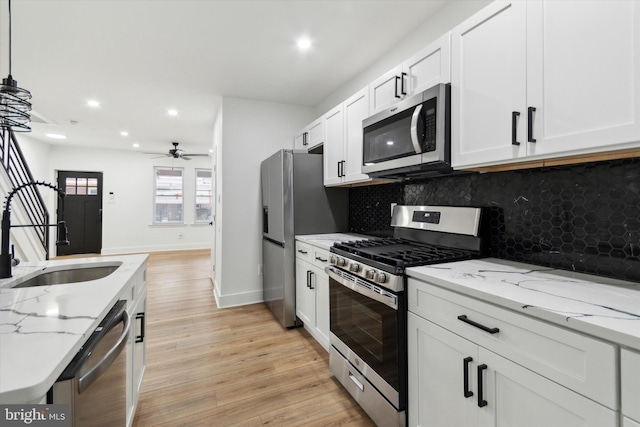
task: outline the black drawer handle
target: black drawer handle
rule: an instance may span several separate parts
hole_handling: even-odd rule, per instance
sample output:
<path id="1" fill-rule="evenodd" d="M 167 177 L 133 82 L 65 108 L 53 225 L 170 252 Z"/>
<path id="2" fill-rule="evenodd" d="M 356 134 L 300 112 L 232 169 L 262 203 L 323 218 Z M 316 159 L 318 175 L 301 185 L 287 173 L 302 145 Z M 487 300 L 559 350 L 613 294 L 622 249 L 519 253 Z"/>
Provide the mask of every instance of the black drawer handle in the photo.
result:
<path id="1" fill-rule="evenodd" d="M 533 136 L 533 114 L 536 110 L 536 108 L 534 107 L 528 107 L 528 142 L 536 143 L 536 139 Z"/>
<path id="2" fill-rule="evenodd" d="M 467 398 L 473 396 L 473 392 L 469 390 L 469 370 L 468 372 L 470 362 L 472 362 L 473 358 L 471 357 L 467 357 L 463 359 L 463 380 L 464 386 L 463 384 L 464 397 Z"/>
<path id="3" fill-rule="evenodd" d="M 303 254 L 307 254 L 309 252 L 302 250 L 298 250 L 299 253 Z"/>
<path id="4" fill-rule="evenodd" d="M 322 262 L 326 262 L 329 260 L 324 258 L 318 257 L 315 258 L 315 259 L 320 261 Z"/>
<path id="5" fill-rule="evenodd" d="M 495 334 L 499 332 L 499 328 L 490 328 L 471 320 L 465 315 L 461 315 L 457 317 L 457 319 L 462 321 L 473 326 L 491 334 Z"/>
<path id="6" fill-rule="evenodd" d="M 520 116 L 520 112 L 514 111 L 512 113 L 512 145 L 520 145 L 520 142 L 517 141 L 517 131 L 518 117 Z"/>
<path id="7" fill-rule="evenodd" d="M 482 364 L 477 367 L 478 383 L 478 407 L 482 407 L 487 406 L 488 402 L 484 399 L 483 386 L 483 371 L 487 369 L 488 368 L 486 364 Z"/>
<path id="8" fill-rule="evenodd" d="M 140 313 L 137 313 L 135 317 L 137 321 L 139 319 L 141 320 L 140 329 L 140 335 L 135 336 L 135 342 L 138 343 L 144 342 L 145 334 L 145 327 L 146 321 L 144 312 Z"/>

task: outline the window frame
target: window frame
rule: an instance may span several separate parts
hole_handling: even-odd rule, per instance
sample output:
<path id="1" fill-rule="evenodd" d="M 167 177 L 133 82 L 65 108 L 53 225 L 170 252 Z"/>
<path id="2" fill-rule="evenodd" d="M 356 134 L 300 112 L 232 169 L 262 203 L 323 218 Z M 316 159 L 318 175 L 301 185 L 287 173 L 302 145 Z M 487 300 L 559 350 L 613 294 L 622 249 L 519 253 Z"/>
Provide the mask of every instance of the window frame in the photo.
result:
<path id="1" fill-rule="evenodd" d="M 211 222 L 213 217 L 213 172 L 211 168 L 195 168 L 194 171 L 194 224 L 207 224 Z M 198 220 L 198 191 L 199 191 L 198 187 L 199 171 L 209 172 L 209 195 L 208 193 L 209 200 L 209 217 L 206 219 Z"/>
<path id="2" fill-rule="evenodd" d="M 153 166 L 153 196 L 152 225 L 185 225 L 185 211 L 184 207 L 185 193 L 185 170 L 183 167 L 163 166 Z M 160 170 L 175 171 L 180 171 L 180 185 L 179 192 L 181 201 L 179 202 L 180 220 L 158 220 L 158 187 L 158 173 Z M 161 205 L 174 205 L 178 203 L 164 203 Z M 171 187 L 169 189 L 163 191 L 174 191 Z M 171 196 L 168 193 L 166 196 Z"/>

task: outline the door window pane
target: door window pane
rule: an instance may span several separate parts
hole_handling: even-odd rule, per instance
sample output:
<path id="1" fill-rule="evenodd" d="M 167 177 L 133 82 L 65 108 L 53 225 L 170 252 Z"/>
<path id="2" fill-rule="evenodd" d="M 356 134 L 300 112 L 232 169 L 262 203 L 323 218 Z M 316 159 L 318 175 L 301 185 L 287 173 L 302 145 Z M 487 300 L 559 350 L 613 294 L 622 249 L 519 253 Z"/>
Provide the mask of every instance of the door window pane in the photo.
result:
<path id="1" fill-rule="evenodd" d="M 212 174 L 210 169 L 196 169 L 196 185 L 195 208 L 195 223 L 201 223 L 210 222 L 212 218 Z"/>
<path id="2" fill-rule="evenodd" d="M 65 193 L 68 195 L 85 195 L 94 196 L 98 195 L 98 180 L 94 178 L 83 178 L 67 177 L 65 180 Z"/>
<path id="3" fill-rule="evenodd" d="M 161 224 L 171 223 L 169 224 L 183 223 L 183 168 L 154 167 L 154 223 Z"/>

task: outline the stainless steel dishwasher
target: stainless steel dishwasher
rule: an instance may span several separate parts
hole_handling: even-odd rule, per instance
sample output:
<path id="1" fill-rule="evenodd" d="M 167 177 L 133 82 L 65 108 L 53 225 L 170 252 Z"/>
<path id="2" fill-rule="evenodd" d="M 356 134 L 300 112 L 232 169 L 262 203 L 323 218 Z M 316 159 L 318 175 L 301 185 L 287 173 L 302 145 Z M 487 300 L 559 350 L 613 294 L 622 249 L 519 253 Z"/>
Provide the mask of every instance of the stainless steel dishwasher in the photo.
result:
<path id="1" fill-rule="evenodd" d="M 47 395 L 47 403 L 58 404 L 68 404 L 70 409 L 71 427 L 109 427 L 126 426 L 126 380 L 126 348 L 130 329 L 130 319 L 126 310 L 126 301 L 118 301 L 95 330 L 78 353 L 63 372 Z"/>

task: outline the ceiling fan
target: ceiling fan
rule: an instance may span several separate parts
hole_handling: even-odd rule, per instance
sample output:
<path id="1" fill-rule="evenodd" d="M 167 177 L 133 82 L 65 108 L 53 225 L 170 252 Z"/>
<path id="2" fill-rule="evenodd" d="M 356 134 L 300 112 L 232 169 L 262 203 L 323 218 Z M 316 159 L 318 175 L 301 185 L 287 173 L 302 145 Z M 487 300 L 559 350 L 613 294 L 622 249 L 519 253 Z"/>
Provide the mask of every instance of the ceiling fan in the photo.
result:
<path id="1" fill-rule="evenodd" d="M 172 157 L 176 159 L 191 160 L 191 157 L 202 156 L 209 156 L 209 154 L 204 154 L 186 153 L 181 149 L 178 148 L 179 142 L 171 142 L 174 148 L 167 151 L 167 153 L 155 153 L 147 152 L 144 154 L 156 154 L 160 157 L 166 156 L 167 157 Z"/>

